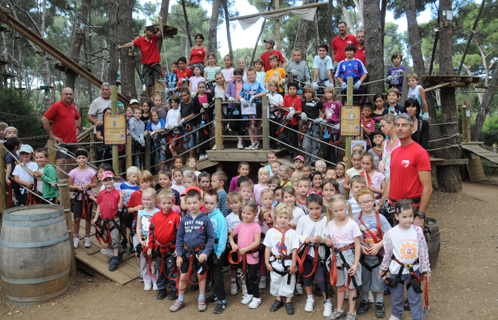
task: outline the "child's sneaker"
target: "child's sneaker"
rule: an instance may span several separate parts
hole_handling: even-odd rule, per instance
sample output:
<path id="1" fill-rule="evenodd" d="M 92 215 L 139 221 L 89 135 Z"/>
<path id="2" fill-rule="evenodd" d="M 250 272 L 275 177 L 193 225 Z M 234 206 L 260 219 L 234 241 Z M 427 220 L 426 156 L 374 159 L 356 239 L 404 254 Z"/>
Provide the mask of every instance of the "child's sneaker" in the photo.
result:
<path id="1" fill-rule="evenodd" d="M 324 309 L 323 316 L 327 318 L 331 316 L 332 314 L 333 307 L 331 302 L 328 298 L 328 300 L 324 301 Z"/>
<path id="2" fill-rule="evenodd" d="M 242 284 L 242 294 L 243 296 L 248 295 L 248 292 L 247 287 L 244 281 Z"/>
<path id="3" fill-rule="evenodd" d="M 178 291 L 171 291 L 169 295 L 168 296 L 168 300 L 173 301 L 175 301 L 178 297 Z"/>
<path id="4" fill-rule="evenodd" d="M 226 309 L 227 308 L 226 301 L 218 301 L 215 308 L 214 307 L 213 313 L 215 314 L 219 314 L 223 313 Z"/>
<path id="5" fill-rule="evenodd" d="M 237 283 L 233 282 L 231 284 L 230 290 L 230 294 L 233 295 L 237 295 L 238 292 Z"/>
<path id="6" fill-rule="evenodd" d="M 145 284 L 144 287 L 144 291 L 151 291 L 152 287 L 152 285 L 150 284 Z"/>
<path id="7" fill-rule="evenodd" d="M 174 303 L 170 308 L 170 312 L 176 312 L 180 310 L 181 308 L 185 307 L 185 302 L 178 299 L 177 298 Z"/>
<path id="8" fill-rule="evenodd" d="M 84 247 L 86 248 L 90 248 L 91 246 L 91 242 L 89 237 L 85 237 L 84 240 Z"/>
<path id="9" fill-rule="evenodd" d="M 206 311 L 207 308 L 205 299 L 198 299 L 198 310 L 199 312 L 203 312 Z"/>
<path id="10" fill-rule="evenodd" d="M 303 295 L 303 291 L 302 286 L 299 282 L 298 284 L 297 282 L 295 290 L 297 296 L 298 295 Z"/>
<path id="11" fill-rule="evenodd" d="M 356 313 L 349 313 L 348 311 L 346 320 L 357 320 L 357 316 Z"/>
<path id="12" fill-rule="evenodd" d="M 266 277 L 261 277 L 259 284 L 259 289 L 266 289 Z"/>
<path id="13" fill-rule="evenodd" d="M 391 315 L 389 319 L 390 320 L 399 320 L 401 319 L 393 315 Z"/>
<path id="14" fill-rule="evenodd" d="M 100 253 L 101 252 L 104 255 L 108 257 L 111 257 L 111 259 L 114 255 L 114 250 L 109 248 L 107 249 L 101 249 Z"/>
<path id="15" fill-rule="evenodd" d="M 343 311 L 338 311 L 340 310 L 336 309 L 332 312 L 331 319 L 335 320 L 340 319 L 342 319 L 346 317 L 346 315 L 343 309 Z"/>
<path id="16" fill-rule="evenodd" d="M 311 298 L 307 298 L 304 310 L 306 311 L 304 312 L 313 312 L 315 305 L 315 299 Z"/>
<path id="17" fill-rule="evenodd" d="M 245 305 L 249 304 L 252 300 L 253 299 L 253 295 L 247 294 L 245 295 L 244 295 L 242 300 L 241 303 Z"/>
<path id="18" fill-rule="evenodd" d="M 144 282 L 143 277 L 141 274 L 138 278 L 139 283 L 143 283 Z"/>
<path id="19" fill-rule="evenodd" d="M 154 291 L 158 291 L 159 290 L 157 286 L 157 284 L 153 284 L 153 289 Z"/>
<path id="20" fill-rule="evenodd" d="M 239 142 L 237 145 L 237 147 L 239 150 L 243 150 L 244 148 L 243 144 Z"/>
<path id="21" fill-rule="evenodd" d="M 357 314 L 360 315 L 365 315 L 368 311 L 370 307 L 370 302 L 362 299 L 359 306 L 357 310 Z"/>
<path id="22" fill-rule="evenodd" d="M 384 303 L 380 302 L 377 302 L 375 305 L 375 317 L 378 318 L 384 318 L 386 315 Z"/>
<path id="23" fill-rule="evenodd" d="M 76 249 L 78 248 L 80 240 L 79 237 L 75 237 L 73 241 L 74 247 Z"/>
<path id="24" fill-rule="evenodd" d="M 167 293 L 167 290 L 165 289 L 161 289 L 156 296 L 156 299 L 161 300 L 162 300 L 166 297 Z"/>
<path id="25" fill-rule="evenodd" d="M 292 302 L 287 302 L 286 304 L 285 302 L 286 311 L 288 315 L 293 315 L 295 312 L 295 310 L 293 306 Z"/>
<path id="26" fill-rule="evenodd" d="M 258 308 L 261 303 L 261 298 L 253 298 L 248 307 L 251 309 L 255 309 Z"/>
<path id="27" fill-rule="evenodd" d="M 112 258 L 112 260 L 109 265 L 109 271 L 114 271 L 118 268 L 119 264 L 119 263 L 118 259 Z"/>
<path id="28" fill-rule="evenodd" d="M 283 306 L 285 304 L 281 301 L 275 300 L 273 304 L 272 305 L 269 310 L 271 311 L 269 312 L 275 312 Z"/>

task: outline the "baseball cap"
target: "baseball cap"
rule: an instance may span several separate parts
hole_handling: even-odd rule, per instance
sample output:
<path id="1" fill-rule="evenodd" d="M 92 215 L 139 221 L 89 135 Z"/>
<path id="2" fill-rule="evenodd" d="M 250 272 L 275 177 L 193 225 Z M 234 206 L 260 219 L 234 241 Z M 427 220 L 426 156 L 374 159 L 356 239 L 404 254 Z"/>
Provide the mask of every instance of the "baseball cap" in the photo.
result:
<path id="1" fill-rule="evenodd" d="M 269 43 L 273 45 L 275 45 L 275 40 L 274 40 L 270 38 L 269 38 L 265 40 L 264 39 L 264 43 Z"/>
<path id="2" fill-rule="evenodd" d="M 19 153 L 32 153 L 34 152 L 33 148 L 29 145 L 25 144 L 23 144 L 19 151 Z"/>
<path id="3" fill-rule="evenodd" d="M 135 104 L 139 104 L 139 101 L 136 99 L 131 99 L 129 104 L 131 105 L 137 103 Z"/>
<path id="4" fill-rule="evenodd" d="M 294 162 L 297 160 L 302 160 L 300 161 L 305 162 L 305 160 L 303 156 L 301 155 L 299 155 L 294 158 Z"/>
<path id="5" fill-rule="evenodd" d="M 150 30 L 155 31 L 155 27 L 152 25 L 147 26 L 145 28 L 146 30 Z"/>
<path id="6" fill-rule="evenodd" d="M 113 172 L 109 171 L 104 171 L 101 176 L 101 180 L 105 180 L 106 178 L 110 178 L 114 179 L 114 175 Z"/>
<path id="7" fill-rule="evenodd" d="M 181 194 L 181 196 L 185 196 L 189 191 L 194 190 L 198 191 L 201 196 L 202 196 L 202 192 L 200 188 L 196 186 L 191 186 L 187 188 L 183 194 Z"/>

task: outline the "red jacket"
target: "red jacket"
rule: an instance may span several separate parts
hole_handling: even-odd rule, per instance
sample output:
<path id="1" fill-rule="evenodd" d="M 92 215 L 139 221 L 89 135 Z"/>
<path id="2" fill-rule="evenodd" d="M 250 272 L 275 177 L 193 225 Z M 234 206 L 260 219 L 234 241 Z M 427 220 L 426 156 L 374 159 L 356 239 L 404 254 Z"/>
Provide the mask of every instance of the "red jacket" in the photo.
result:
<path id="1" fill-rule="evenodd" d="M 161 211 L 154 214 L 150 221 L 149 234 L 148 247 L 152 248 L 157 245 L 156 241 L 163 245 L 173 242 L 172 246 L 176 249 L 176 237 L 180 222 L 180 215 L 172 210 L 165 214 Z"/>

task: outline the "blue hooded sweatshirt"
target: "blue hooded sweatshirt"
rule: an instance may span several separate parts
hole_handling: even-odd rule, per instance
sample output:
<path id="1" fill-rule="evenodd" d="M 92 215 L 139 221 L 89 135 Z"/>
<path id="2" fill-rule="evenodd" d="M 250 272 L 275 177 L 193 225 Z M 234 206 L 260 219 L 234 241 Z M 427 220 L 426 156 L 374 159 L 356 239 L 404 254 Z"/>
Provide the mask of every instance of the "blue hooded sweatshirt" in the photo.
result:
<path id="1" fill-rule="evenodd" d="M 215 239 L 218 240 L 214 245 L 213 253 L 217 256 L 221 257 L 226 248 L 227 236 L 228 233 L 226 220 L 221 211 L 217 207 L 214 211 L 209 214 L 214 231 Z"/>
<path id="2" fill-rule="evenodd" d="M 203 253 L 209 256 L 213 249 L 215 237 L 213 226 L 209 217 L 203 212 L 202 212 L 194 219 L 189 213 L 181 219 L 176 241 L 177 255 L 180 256 L 185 252 L 184 244 L 190 249 L 195 249 L 205 244 L 205 248 L 197 252 L 197 256 Z M 185 257 L 189 258 L 191 254 L 186 253 Z"/>

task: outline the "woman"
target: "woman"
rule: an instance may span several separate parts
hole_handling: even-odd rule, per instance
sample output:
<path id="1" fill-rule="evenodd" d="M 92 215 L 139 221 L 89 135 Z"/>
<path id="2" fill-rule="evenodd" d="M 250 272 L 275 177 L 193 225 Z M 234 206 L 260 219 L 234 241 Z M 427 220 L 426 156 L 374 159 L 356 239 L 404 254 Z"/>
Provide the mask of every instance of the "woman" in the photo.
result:
<path id="1" fill-rule="evenodd" d="M 420 145 L 426 150 L 428 146 L 429 134 L 429 125 L 428 121 L 424 120 L 420 120 L 418 114 L 419 116 L 421 108 L 418 101 L 413 99 L 407 99 L 404 108 L 404 112 L 412 116 L 413 120 L 414 120 L 414 124 L 412 128 L 412 140 L 416 142 Z"/>
<path id="2" fill-rule="evenodd" d="M 201 68 L 201 74 L 205 73 L 204 72 L 205 65 L 207 64 L 207 56 L 209 55 L 209 51 L 204 45 L 203 47 L 204 36 L 200 33 L 195 35 L 195 38 L 196 46 L 192 47 L 191 52 L 189 56 L 187 64 L 189 69 L 193 69 L 194 66 L 197 65 Z"/>
<path id="3" fill-rule="evenodd" d="M 396 135 L 395 126 L 395 121 L 396 117 L 392 114 L 388 114 L 383 116 L 380 122 L 382 132 L 385 134 L 387 140 L 384 143 L 382 155 L 382 159 L 379 163 L 379 171 L 385 175 L 386 181 L 390 178 L 390 164 L 392 151 L 399 146 L 400 146 L 400 142 Z"/>

